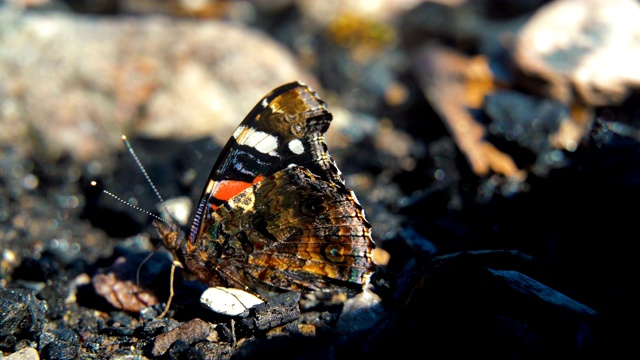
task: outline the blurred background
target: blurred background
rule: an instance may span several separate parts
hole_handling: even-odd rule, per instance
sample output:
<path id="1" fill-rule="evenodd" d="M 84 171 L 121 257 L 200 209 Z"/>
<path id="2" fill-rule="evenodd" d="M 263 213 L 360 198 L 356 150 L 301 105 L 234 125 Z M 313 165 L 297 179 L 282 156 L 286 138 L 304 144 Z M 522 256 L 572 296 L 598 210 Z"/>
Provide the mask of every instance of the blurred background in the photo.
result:
<path id="1" fill-rule="evenodd" d="M 125 133 L 165 199 L 180 197 L 187 211 L 196 202 L 217 155 L 241 120 L 266 93 L 284 83 L 301 80 L 314 88 L 335 116 L 326 138 L 330 151 L 372 223 L 379 269 L 372 282 L 377 297 L 375 316 L 359 328 L 358 335 L 320 355 L 373 354 L 386 346 L 398 351 L 419 347 L 422 353 L 512 357 L 555 354 L 575 355 L 594 354 L 639 355 L 638 263 L 634 245 L 637 234 L 635 206 L 640 198 L 640 121 L 638 89 L 640 82 L 640 4 L 634 0 L 399 0 L 393 1 L 223 0 L 0 0 L 0 289 L 26 289 L 49 307 L 30 332 L 0 325 L 0 350 L 7 354 L 32 346 L 47 358 L 40 331 L 65 328 L 85 339 L 106 335 L 64 317 L 97 308 L 88 299 L 100 298 L 94 276 L 126 254 L 151 251 L 157 241 L 149 216 L 112 199 L 89 185 L 91 180 L 135 205 L 156 213 L 158 200 L 120 141 Z M 97 356 L 107 349 L 87 346 L 70 339 L 70 353 Z M 112 319 L 115 309 L 108 299 L 99 307 L 103 318 Z M 136 315 L 129 315 L 131 328 L 138 326 Z M 314 350 L 296 348 L 302 357 Z M 5 290 L 0 297 L 12 304 Z"/>

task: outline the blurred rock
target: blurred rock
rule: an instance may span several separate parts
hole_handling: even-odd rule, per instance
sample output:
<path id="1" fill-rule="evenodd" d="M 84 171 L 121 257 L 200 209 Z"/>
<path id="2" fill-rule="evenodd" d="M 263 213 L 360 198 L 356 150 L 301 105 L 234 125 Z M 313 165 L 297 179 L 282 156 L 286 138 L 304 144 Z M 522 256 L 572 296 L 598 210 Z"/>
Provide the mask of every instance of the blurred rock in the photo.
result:
<path id="1" fill-rule="evenodd" d="M 640 24 L 636 21 L 640 16 L 640 3 L 634 0 L 561 0 L 551 2 L 539 9 L 521 30 L 516 41 L 513 56 L 516 65 L 525 76 L 521 81 L 522 85 L 542 95 L 552 97 L 566 103 L 577 101 L 596 106 L 618 104 L 624 100 L 633 89 L 638 89 L 640 84 Z"/>
<path id="2" fill-rule="evenodd" d="M 112 152 L 113 148 L 120 147 L 120 135 L 126 132 L 160 138 L 191 138 L 211 135 L 223 144 L 248 110 L 266 93 L 280 84 L 298 79 L 318 88 L 315 79 L 299 67 L 291 53 L 263 33 L 234 23 L 210 21 L 204 22 L 179 20 L 159 16 L 110 18 L 104 17 L 77 17 L 62 13 L 37 13 L 21 12 L 10 6 L 0 6 L 0 49 L 12 49 L 0 52 L 0 75 L 4 80 L 0 85 L 0 144 L 11 144 L 29 149 L 37 146 L 49 156 L 56 157 L 68 152 L 75 158 L 87 161 Z"/>
<path id="3" fill-rule="evenodd" d="M 569 152 L 576 151 L 588 131 L 572 120 L 567 106 L 555 100 L 535 97 L 514 91 L 504 90 L 498 90 L 487 96 L 483 109 L 491 121 L 487 128 L 489 133 L 504 142 L 509 143 L 519 149 L 513 153 L 526 152 L 525 156 L 515 157 L 520 164 L 526 164 L 527 170 L 541 177 L 547 176 L 551 170 L 565 166 L 567 162 L 563 149 Z M 529 164 L 523 159 L 533 155 L 535 159 Z"/>
<path id="4" fill-rule="evenodd" d="M 519 168 L 509 154 L 503 152 L 497 148 L 485 138 L 486 130 L 483 125 L 474 118 L 468 109 L 480 106 L 485 95 L 494 89 L 493 76 L 487 60 L 481 56 L 475 57 L 468 57 L 452 48 L 436 45 L 429 45 L 423 47 L 415 57 L 414 69 L 426 98 L 445 124 L 450 132 L 461 152 L 465 155 L 470 167 L 477 176 L 486 176 L 491 172 L 496 173 L 517 181 L 525 181 L 526 173 Z"/>
<path id="5" fill-rule="evenodd" d="M 341 315 L 336 325 L 336 331 L 345 334 L 354 333 L 370 329 L 385 317 L 385 313 L 381 304 L 381 298 L 369 289 L 366 289 L 354 297 L 346 301 Z"/>
<path id="6" fill-rule="evenodd" d="M 536 301 L 543 301 L 555 306 L 561 307 L 570 312 L 575 312 L 576 314 L 589 315 L 595 315 L 596 311 L 565 295 L 533 279 L 519 272 L 511 270 L 495 270 L 488 268 L 486 269 L 495 276 L 498 281 L 503 281 L 509 287 L 525 296 L 530 297 Z"/>
<path id="7" fill-rule="evenodd" d="M 533 11 L 547 1 L 543 0 L 509 1 L 504 0 L 479 1 L 425 1 L 413 8 L 407 10 L 397 22 L 401 30 L 401 41 L 407 48 L 417 48 L 435 40 L 443 44 L 449 44 L 464 52 L 476 54 L 480 53 L 492 58 L 502 55 L 505 46 Z"/>
<path id="8" fill-rule="evenodd" d="M 207 0 L 200 0 L 196 1 L 188 0 L 174 0 L 168 1 L 146 0 L 118 0 L 118 8 L 120 12 L 130 14 L 163 14 L 177 16 L 199 18 L 222 18 L 245 22 L 250 20 L 255 15 L 252 4 L 248 1 Z"/>
<path id="9" fill-rule="evenodd" d="M 29 347 L 22 349 L 4 358 L 4 359 L 9 360 L 36 360 L 40 359 L 39 355 L 36 349 Z"/>
<path id="10" fill-rule="evenodd" d="M 319 2 L 312 0 L 299 0 L 297 2 L 303 14 L 310 19 L 318 24 L 327 25 L 332 22 L 337 18 L 345 14 L 356 14 L 360 17 L 380 21 L 388 21 L 401 12 L 408 10 L 425 1 L 426 0 L 401 0 L 388 2 L 382 1 L 373 1 L 361 0 L 349 1 L 331 0 Z"/>

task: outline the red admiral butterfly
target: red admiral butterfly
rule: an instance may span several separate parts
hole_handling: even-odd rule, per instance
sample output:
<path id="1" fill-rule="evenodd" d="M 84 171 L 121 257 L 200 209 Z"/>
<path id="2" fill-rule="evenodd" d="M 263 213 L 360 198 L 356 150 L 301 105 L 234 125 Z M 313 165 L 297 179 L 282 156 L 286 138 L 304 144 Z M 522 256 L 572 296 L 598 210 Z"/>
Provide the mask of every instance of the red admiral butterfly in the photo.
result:
<path id="1" fill-rule="evenodd" d="M 371 238 L 371 228 L 355 195 L 346 185 L 335 163 L 328 153 L 324 135 L 333 119 L 324 101 L 307 85 L 296 82 L 280 86 L 269 93 L 254 107 L 234 132 L 212 169 L 198 205 L 188 236 L 180 230 L 178 224 L 154 223 L 166 246 L 186 271 L 207 286 L 221 286 L 252 290 L 271 289 L 303 291 L 326 290 L 361 290 L 375 270 L 373 255 L 375 245 Z"/>

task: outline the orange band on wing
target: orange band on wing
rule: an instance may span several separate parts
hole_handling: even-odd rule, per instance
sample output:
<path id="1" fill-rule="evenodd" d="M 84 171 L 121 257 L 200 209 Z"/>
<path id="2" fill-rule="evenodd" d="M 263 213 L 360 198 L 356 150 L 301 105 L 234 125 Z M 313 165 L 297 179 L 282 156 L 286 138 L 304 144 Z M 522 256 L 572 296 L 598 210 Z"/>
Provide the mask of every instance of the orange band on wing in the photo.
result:
<path id="1" fill-rule="evenodd" d="M 223 201 L 227 201 L 236 195 L 252 185 L 252 184 L 247 182 L 234 180 L 220 180 L 217 185 L 215 191 L 212 196 L 218 199 Z"/>
<path id="2" fill-rule="evenodd" d="M 212 182 L 212 184 L 215 184 L 215 189 L 211 196 L 221 201 L 227 201 L 254 184 L 258 183 L 265 178 L 263 175 L 259 175 L 254 179 L 252 183 L 242 181 L 234 180 L 224 180 L 216 182 Z M 210 204 L 213 211 L 217 210 L 218 206 L 214 204 Z"/>

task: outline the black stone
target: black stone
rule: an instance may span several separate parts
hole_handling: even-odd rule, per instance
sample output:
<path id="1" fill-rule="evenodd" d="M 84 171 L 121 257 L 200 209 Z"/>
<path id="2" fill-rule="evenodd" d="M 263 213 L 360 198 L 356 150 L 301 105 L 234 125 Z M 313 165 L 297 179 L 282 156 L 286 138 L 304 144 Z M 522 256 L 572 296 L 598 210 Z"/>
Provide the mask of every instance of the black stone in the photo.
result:
<path id="1" fill-rule="evenodd" d="M 265 331 L 270 329 L 295 320 L 300 317 L 300 310 L 298 304 L 301 294 L 293 291 L 280 294 L 270 297 L 267 303 L 263 303 L 251 309 L 251 316 L 243 319 L 240 323 L 242 328 Z"/>
<path id="2" fill-rule="evenodd" d="M 22 289 L 0 289 L 0 313 L 3 314 L 0 324 L 0 349 L 9 351 L 13 351 L 17 342 L 22 339 L 37 340 L 36 336 L 42 329 L 44 325 L 47 308 L 46 302 L 37 299 L 34 293 L 30 291 Z"/>
<path id="3" fill-rule="evenodd" d="M 76 359 L 78 356 L 78 351 L 80 347 L 77 334 L 71 329 L 62 328 L 51 331 L 51 333 L 55 335 L 55 340 L 45 346 L 40 353 L 42 359 Z"/>

